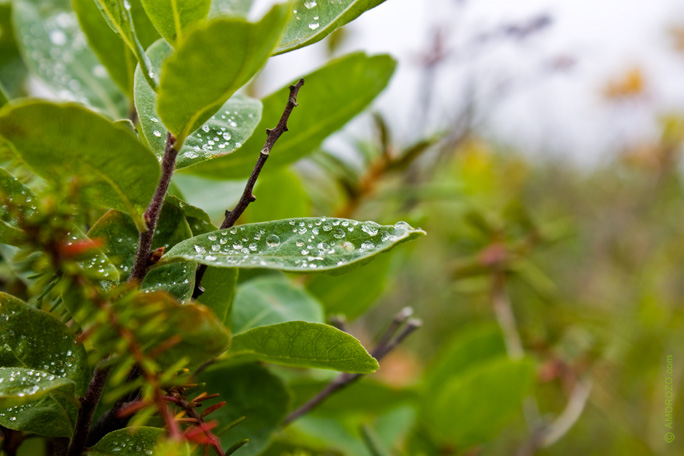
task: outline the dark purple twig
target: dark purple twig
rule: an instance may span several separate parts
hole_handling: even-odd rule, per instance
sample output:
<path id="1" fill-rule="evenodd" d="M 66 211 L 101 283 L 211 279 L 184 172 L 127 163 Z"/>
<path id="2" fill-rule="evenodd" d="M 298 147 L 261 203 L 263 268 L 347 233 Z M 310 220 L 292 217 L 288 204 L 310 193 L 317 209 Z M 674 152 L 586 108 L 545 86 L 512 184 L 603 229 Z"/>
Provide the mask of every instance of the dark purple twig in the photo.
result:
<path id="1" fill-rule="evenodd" d="M 148 208 L 144 214 L 144 219 L 147 230 L 139 234 L 138 245 L 134 262 L 129 278 L 129 282 L 135 281 L 142 282 L 149 270 L 150 264 L 151 247 L 157 223 L 163 204 L 166 194 L 168 190 L 175 167 L 175 163 L 178 152 L 175 147 L 175 137 L 168 132 L 166 141 L 165 150 L 162 162 L 162 173 L 157 187 Z"/>
<path id="2" fill-rule="evenodd" d="M 288 131 L 287 122 L 294 108 L 298 106 L 297 101 L 297 97 L 300 89 L 304 83 L 304 79 L 300 79 L 295 85 L 289 87 L 290 92 L 287 104 L 279 121 L 276 127 L 272 129 L 267 129 L 267 139 L 260 153 L 256 164 L 248 180 L 242 195 L 240 199 L 233 210 L 227 210 L 225 214 L 225 218 L 219 229 L 226 229 L 232 227 L 239 218 L 244 212 L 250 203 L 254 202 L 256 198 L 253 194 L 253 189 L 266 161 L 268 158 L 272 149 L 279 138 L 283 133 Z M 195 281 L 195 288 L 193 294 L 193 298 L 198 298 L 204 291 L 201 286 L 202 279 L 207 269 L 207 265 L 200 265 L 197 270 Z"/>
<path id="3" fill-rule="evenodd" d="M 101 397 L 112 367 L 105 367 L 103 368 L 97 367 L 94 372 L 85 395 L 81 400 L 81 407 L 79 410 L 73 436 L 67 452 L 67 456 L 79 456 L 83 451 L 86 446 L 92 420 Z"/>
<path id="4" fill-rule="evenodd" d="M 382 359 L 395 348 L 412 333 L 421 326 L 422 322 L 416 319 L 410 319 L 411 310 L 404 309 L 395 317 L 389 327 L 383 334 L 378 344 L 370 354 L 378 361 Z M 342 373 L 327 385 L 318 393 L 303 405 L 289 414 L 283 422 L 283 426 L 287 426 L 300 417 L 310 412 L 326 400 L 329 396 L 346 387 L 361 378 L 363 374 Z M 393 338 L 402 325 L 404 325 L 403 329 Z"/>

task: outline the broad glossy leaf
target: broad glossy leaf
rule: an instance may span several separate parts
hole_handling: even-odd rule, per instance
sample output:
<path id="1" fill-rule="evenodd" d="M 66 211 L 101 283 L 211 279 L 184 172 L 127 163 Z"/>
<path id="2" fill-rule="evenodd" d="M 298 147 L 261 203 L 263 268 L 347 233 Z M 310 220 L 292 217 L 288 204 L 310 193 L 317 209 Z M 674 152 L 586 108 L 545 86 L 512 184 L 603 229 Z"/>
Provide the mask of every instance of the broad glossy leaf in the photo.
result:
<path id="1" fill-rule="evenodd" d="M 254 193 L 258 197 L 259 203 L 251 206 L 245 215 L 250 222 L 263 222 L 298 217 L 306 217 L 310 215 L 311 209 L 311 203 L 299 177 L 292 171 L 284 167 L 266 175 L 258 181 Z"/>
<path id="2" fill-rule="evenodd" d="M 94 0 L 72 0 L 72 4 L 80 25 L 92 49 L 113 80 L 126 95 L 131 99 L 133 94 L 133 76 L 137 62 L 128 47 L 117 35 L 107 23 Z"/>
<path id="3" fill-rule="evenodd" d="M 396 245 L 413 239 L 425 234 L 422 230 L 413 228 L 404 222 L 399 222 L 393 226 L 382 226 L 375 223 L 322 217 L 294 219 L 244 225 L 197 236 L 179 243 L 164 255 L 160 263 L 180 261 L 192 261 L 218 267 L 261 268 L 310 273 L 335 270 L 339 271 L 358 266 L 369 260 L 375 255 L 389 250 Z"/>
<path id="4" fill-rule="evenodd" d="M 225 15 L 244 17 L 247 17 L 255 0 L 212 0 L 210 10 L 210 16 Z"/>
<path id="5" fill-rule="evenodd" d="M 242 439 L 249 438 L 249 443 L 236 452 L 235 456 L 252 456 L 260 454 L 267 446 L 271 437 L 287 414 L 290 397 L 281 380 L 263 367 L 255 364 L 245 364 L 236 366 L 227 366 L 217 365 L 206 370 L 199 376 L 198 381 L 206 383 L 207 393 L 220 393 L 220 400 L 225 400 L 227 405 L 209 415 L 210 419 L 219 421 L 220 425 L 214 432 L 220 437 L 223 448 L 228 448 Z M 242 417 L 246 417 L 243 422 L 227 432 L 222 432 L 221 426 L 225 426 Z"/>
<path id="6" fill-rule="evenodd" d="M 154 357 L 155 361 L 164 367 L 172 366 L 184 357 L 187 361 L 187 367 L 195 367 L 210 359 L 223 353 L 228 349 L 230 341 L 230 333 L 209 309 L 204 306 L 195 304 L 182 304 L 164 292 L 150 292 L 148 293 L 139 293 L 127 300 L 117 301 L 114 305 L 115 312 L 128 314 L 128 324 L 134 326 L 137 341 L 148 350 L 152 350 L 172 338 L 181 336 L 181 340 L 161 354 Z M 93 345 L 105 354 L 120 353 L 119 335 L 111 328 L 106 327 L 94 333 L 92 337 Z"/>
<path id="7" fill-rule="evenodd" d="M 24 59 L 31 70 L 56 92 L 59 99 L 84 103 L 99 109 L 116 118 L 124 116 L 127 111 L 125 97 L 108 75 L 107 71 L 87 45 L 86 38 L 80 28 L 75 14 L 72 9 L 70 0 L 16 0 L 13 6 L 14 21 L 17 36 Z"/>
<path id="8" fill-rule="evenodd" d="M 312 44 L 321 40 L 338 28 L 355 19 L 366 11 L 375 7 L 386 0 L 296 0 L 293 14 L 276 49 L 277 54 L 288 52 Z"/>
<path id="9" fill-rule="evenodd" d="M 292 113 L 288 122 L 289 132 L 281 137 L 274 148 L 266 166 L 269 170 L 292 163 L 314 151 L 324 139 L 338 130 L 367 107 L 370 103 L 387 85 L 394 71 L 396 63 L 390 56 L 382 55 L 369 57 L 362 53 L 355 53 L 330 62 L 320 69 L 303 77 L 306 81 L 298 96 L 298 106 Z M 210 176 L 222 179 L 246 177 L 250 175 L 259 153 L 265 142 L 265 135 L 255 134 L 238 150 L 229 156 L 189 168 L 183 172 Z M 263 99 L 263 109 L 262 118 L 255 132 L 262 132 L 277 125 L 289 96 L 289 84 Z"/>
<path id="10" fill-rule="evenodd" d="M 32 192 L 17 179 L 5 170 L 0 168 L 0 201 L 6 199 L 13 204 L 22 207 L 28 217 L 37 210 L 33 204 L 36 199 Z M 12 245 L 20 245 L 24 233 L 18 228 L 16 220 L 9 213 L 2 202 L 0 206 L 0 239 L 0 243 Z"/>
<path id="11" fill-rule="evenodd" d="M 201 209 L 195 206 L 189 204 L 174 196 L 167 195 L 166 199 L 166 203 L 171 204 L 179 208 L 183 213 L 191 229 L 193 236 L 217 230 L 218 228 L 212 224 L 209 215 Z"/>
<path id="12" fill-rule="evenodd" d="M 277 5 L 257 23 L 251 23 L 239 18 L 218 18 L 196 27 L 184 39 L 173 54 L 163 63 L 160 81 L 158 104 L 158 113 L 165 126 L 178 137 L 180 143 L 212 117 L 235 92 L 252 78 L 265 63 L 280 35 L 284 24 L 289 14 L 289 5 Z"/>
<path id="13" fill-rule="evenodd" d="M 318 323 L 322 323 L 324 319 L 323 312 L 319 303 L 300 286 L 293 284 L 288 278 L 275 276 L 259 278 L 246 282 L 239 287 L 235 298 L 232 327 L 234 333 L 240 333 L 255 327 L 291 321 L 304 321 Z"/>
<path id="14" fill-rule="evenodd" d="M 107 434 L 95 445 L 88 449 L 85 455 L 90 456 L 126 456 L 150 456 L 157 446 L 157 442 L 165 435 L 164 429 L 149 427 L 128 427 Z"/>
<path id="15" fill-rule="evenodd" d="M 466 373 L 451 380 L 440 390 L 430 392 L 425 401 L 424 417 L 427 427 L 438 440 L 447 443 L 464 448 L 471 445 L 490 441 L 510 421 L 521 408 L 523 399 L 530 391 L 534 377 L 534 363 L 527 359 L 514 361 L 505 357 L 484 364 Z M 459 425 L 453 426 L 456 421 Z"/>
<path id="16" fill-rule="evenodd" d="M 115 210 L 109 211 L 95 223 L 89 232 L 89 237 L 103 239 L 106 243 L 106 253 L 116 263 L 120 273 L 120 280 L 125 281 L 128 277 L 133 264 L 138 240 L 138 232 L 132 219 L 126 214 Z M 150 291 L 161 290 L 166 291 L 182 301 L 191 297 L 193 291 L 196 265 L 192 263 L 167 265 L 157 268 L 148 273 L 142 284 L 142 288 Z M 152 249 L 164 247 L 166 251 L 179 242 L 191 237 L 192 233 L 183 213 L 179 207 L 166 203 L 162 208 L 153 240 Z"/>
<path id="17" fill-rule="evenodd" d="M 34 402 L 49 394 L 60 394 L 70 398 L 75 401 L 76 400 L 75 389 L 75 383 L 70 379 L 56 376 L 47 372 L 32 369 L 16 367 L 10 368 L 0 367 L 0 410 L 25 404 Z"/>
<path id="18" fill-rule="evenodd" d="M 380 257 L 368 264 L 339 276 L 317 275 L 307 283 L 307 289 L 321 301 L 327 314 L 344 314 L 349 320 L 360 316 L 380 298 L 386 286 L 392 260 L 392 254 L 379 256 Z"/>
<path id="19" fill-rule="evenodd" d="M 354 337 L 329 325 L 296 321 L 254 328 L 233 337 L 230 355 L 235 357 L 242 356 L 284 365 L 328 369 L 356 373 L 371 373 L 378 369 L 378 363 Z"/>
<path id="20" fill-rule="evenodd" d="M 30 369 L 47 373 L 49 382 L 63 377 L 73 383 L 76 394 L 80 395 L 84 394 L 88 381 L 88 369 L 86 353 L 82 345 L 76 343 L 71 330 L 50 314 L 37 309 L 10 295 L 0 293 L 0 366 L 8 368 L 12 367 Z M 60 394 L 48 394 L 34 402 L 9 408 L 0 408 L 0 425 L 11 429 L 26 431 L 48 436 L 70 436 L 73 431 L 77 410 L 73 403 Z"/>
<path id="21" fill-rule="evenodd" d="M 231 328 L 231 323 L 233 304 L 236 292 L 239 270 L 232 268 L 215 268 L 209 267 L 203 276 L 202 285 L 205 291 L 197 300 L 202 304 L 210 308 L 226 328 Z"/>
<path id="22" fill-rule="evenodd" d="M 211 0 L 142 0 L 142 3 L 148 16 L 157 29 L 161 34 L 169 43 L 173 44 L 183 39 L 184 32 L 189 26 L 202 20 L 206 17 L 209 11 Z"/>
<path id="23" fill-rule="evenodd" d="M 0 134 L 11 143 L 18 154 L 38 175 L 52 181 L 63 182 L 74 176 L 81 178 L 83 183 L 97 192 L 98 200 L 93 202 L 97 205 L 127 211 L 142 230 L 142 213 L 147 206 L 158 182 L 160 169 L 156 158 L 132 133 L 89 110 L 76 104 L 55 104 L 43 101 L 25 101 L 3 108 L 0 112 Z"/>
<path id="24" fill-rule="evenodd" d="M 0 80 L 9 98 L 13 98 L 25 95 L 25 86 L 28 74 L 28 70 L 22 60 L 15 37 L 15 33 L 14 26 L 12 22 L 12 2 L 8 0 L 0 1 L 0 28 L 3 32 L 0 36 Z"/>
<path id="25" fill-rule="evenodd" d="M 218 111 L 186 139 L 179 153 L 175 168 L 180 169 L 217 157 L 229 154 L 238 148 L 251 136 L 261 117 L 261 101 L 241 95 L 234 95 L 220 107 Z M 147 82 L 138 67 L 135 78 L 135 102 L 138 112 L 142 133 L 151 148 L 158 156 L 163 156 L 167 131 L 157 115 L 157 95 Z M 165 41 L 160 40 L 148 49 L 147 53 L 154 71 L 158 71 L 164 60 L 174 51 Z"/>

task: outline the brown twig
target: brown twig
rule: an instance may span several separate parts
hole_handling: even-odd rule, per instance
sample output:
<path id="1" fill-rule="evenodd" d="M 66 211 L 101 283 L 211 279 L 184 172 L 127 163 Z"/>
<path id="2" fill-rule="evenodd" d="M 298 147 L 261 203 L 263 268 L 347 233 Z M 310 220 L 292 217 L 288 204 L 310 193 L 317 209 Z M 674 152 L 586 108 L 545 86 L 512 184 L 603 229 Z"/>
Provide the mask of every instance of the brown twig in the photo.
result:
<path id="1" fill-rule="evenodd" d="M 78 413 L 74 434 L 72 438 L 67 452 L 67 456 L 79 456 L 83 451 L 87 443 L 93 417 L 105 387 L 111 368 L 111 366 L 105 367 L 96 367 L 87 389 L 86 394 L 81 400 L 81 407 Z"/>
<path id="2" fill-rule="evenodd" d="M 389 327 L 382 335 L 379 342 L 371 354 L 377 361 L 381 360 L 412 333 L 421 326 L 422 322 L 420 320 L 409 318 L 412 312 L 411 308 L 405 308 L 395 317 Z M 287 426 L 300 417 L 310 412 L 317 407 L 331 395 L 344 388 L 361 378 L 363 374 L 358 374 L 342 373 L 327 385 L 318 393 L 303 405 L 289 414 L 283 422 L 283 426 Z"/>
<path id="3" fill-rule="evenodd" d="M 297 97 L 300 89 L 304 83 L 304 79 L 300 79 L 295 85 L 289 87 L 290 92 L 286 106 L 276 127 L 272 129 L 267 129 L 267 139 L 260 153 L 256 164 L 246 184 L 243 194 L 233 210 L 226 211 L 224 220 L 219 229 L 226 229 L 232 227 L 250 204 L 257 199 L 253 194 L 254 187 L 268 157 L 275 144 L 282 134 L 288 131 L 287 122 L 294 108 L 298 106 L 297 101 Z M 203 292 L 201 285 L 202 279 L 207 269 L 207 265 L 201 265 L 197 268 L 193 297 L 198 298 Z"/>
<path id="4" fill-rule="evenodd" d="M 139 239 L 133 266 L 129 278 L 129 282 L 135 281 L 142 282 L 149 270 L 150 264 L 151 247 L 157 223 L 163 204 L 166 194 L 168 190 L 175 167 L 175 163 L 178 152 L 175 146 L 175 137 L 170 133 L 168 133 L 161 167 L 162 171 L 158 185 L 147 209 L 144 214 L 144 220 L 147 230 L 139 234 Z"/>

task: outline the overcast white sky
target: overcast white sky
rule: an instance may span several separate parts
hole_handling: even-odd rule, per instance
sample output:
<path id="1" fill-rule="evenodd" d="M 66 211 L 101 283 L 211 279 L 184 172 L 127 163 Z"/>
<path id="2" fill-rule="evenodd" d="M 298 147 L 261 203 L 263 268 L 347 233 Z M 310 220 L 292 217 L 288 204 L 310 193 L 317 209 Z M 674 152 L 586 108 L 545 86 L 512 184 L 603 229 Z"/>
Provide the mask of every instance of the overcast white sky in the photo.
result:
<path id="1" fill-rule="evenodd" d="M 676 24 L 684 25 L 684 1 L 680 0 L 418 0 L 388 0 L 348 26 L 351 34 L 342 51 L 365 50 L 371 53 L 389 53 L 399 60 L 399 69 L 389 88 L 377 102 L 377 107 L 388 116 L 400 140 L 409 141 L 418 137 L 417 100 L 421 74 L 417 56 L 427 45 L 435 25 L 449 31 L 449 46 L 455 55 L 438 74 L 434 111 L 430 125 L 437 125 L 436 119 L 445 119 L 455 112 L 462 98 L 466 73 L 476 80 L 478 97 L 487 102 L 485 130 L 496 138 L 516 144 L 528 151 L 569 155 L 581 162 L 591 162 L 606 157 L 606 151 L 617 145 L 655 135 L 654 113 L 666 111 L 684 111 L 684 54 L 673 52 L 668 28 Z M 516 45 L 507 40 L 480 49 L 464 58 L 464 44 L 477 35 L 507 23 L 523 21 L 540 14 L 548 14 L 554 21 L 546 30 Z M 318 67 L 324 59 L 324 47 L 317 45 L 272 59 L 263 83 L 265 92 L 280 86 L 287 80 Z M 634 66 L 640 66 L 647 76 L 648 92 L 642 101 L 612 104 L 601 98 L 604 83 Z M 542 72 L 545 64 L 559 55 L 574 58 L 577 63 L 570 71 L 549 75 Z M 499 96 L 492 90 L 505 81 L 511 86 L 508 97 Z M 257 0 L 261 9 L 272 0 Z"/>

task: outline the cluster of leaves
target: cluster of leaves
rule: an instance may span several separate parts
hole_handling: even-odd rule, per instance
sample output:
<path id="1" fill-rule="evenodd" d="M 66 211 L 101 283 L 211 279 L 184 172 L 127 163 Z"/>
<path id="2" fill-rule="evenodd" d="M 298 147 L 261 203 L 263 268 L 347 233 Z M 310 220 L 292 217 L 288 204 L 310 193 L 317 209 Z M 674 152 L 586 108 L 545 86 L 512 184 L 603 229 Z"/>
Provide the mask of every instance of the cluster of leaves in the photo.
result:
<path id="1" fill-rule="evenodd" d="M 307 83 L 300 96 L 289 84 L 260 100 L 238 93 L 272 57 L 316 42 L 383 1 L 339 0 L 322 2 L 299 0 L 275 6 L 256 22 L 246 20 L 252 1 L 220 0 L 40 0 L 1 2 L 3 51 L 0 126 L 1 150 L 6 169 L 0 170 L 0 240 L 11 293 L 0 295 L 0 421 L 3 450 L 12 455 L 36 441 L 44 443 L 47 454 L 92 455 L 188 454 L 211 449 L 218 454 L 261 454 L 290 410 L 291 395 L 282 376 L 262 363 L 364 374 L 377 370 L 377 361 L 352 335 L 326 324 L 321 302 L 281 271 L 298 274 L 347 273 L 404 242 L 425 234 L 403 222 L 388 225 L 331 217 L 255 209 L 253 223 L 217 228 L 203 210 L 187 203 L 181 187 L 170 181 L 174 172 L 222 179 L 256 177 L 275 142 L 288 127 L 293 132 L 279 140 L 260 184 L 265 198 L 299 188 L 287 166 L 314 151 L 325 138 L 366 108 L 389 82 L 396 63 L 389 57 L 352 54 L 335 60 L 303 78 Z M 40 78 L 64 102 L 24 98 L 28 73 Z M 316 286 L 322 294 L 333 277 L 328 276 Z M 269 131 L 266 147 L 262 132 L 277 125 L 278 137 Z"/>

